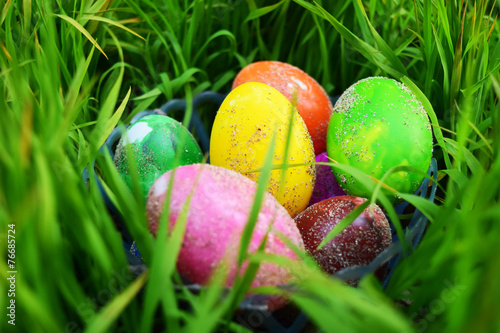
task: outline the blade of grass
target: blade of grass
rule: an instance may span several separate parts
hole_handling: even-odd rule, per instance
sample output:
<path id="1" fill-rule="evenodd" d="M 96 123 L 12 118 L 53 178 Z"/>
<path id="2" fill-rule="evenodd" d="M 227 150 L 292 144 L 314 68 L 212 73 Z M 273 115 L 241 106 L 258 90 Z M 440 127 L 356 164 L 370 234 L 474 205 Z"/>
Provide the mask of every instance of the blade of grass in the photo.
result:
<path id="1" fill-rule="evenodd" d="M 82 33 L 108 60 L 108 56 L 106 54 L 97 42 L 85 28 L 79 23 L 72 18 L 69 17 L 65 15 L 57 14 L 52 14 L 68 22 L 69 23 Z"/>
<path id="2" fill-rule="evenodd" d="M 384 55 L 374 48 L 365 42 L 355 35 L 343 25 L 334 17 L 324 9 L 321 6 L 317 5 L 323 17 L 331 23 L 335 28 L 349 43 L 353 47 L 359 52 L 368 60 L 387 73 L 395 78 L 399 78 L 404 75 L 396 69 L 391 66 L 385 64 L 386 59 Z M 300 5 L 304 2 L 296 0 Z"/>
<path id="3" fill-rule="evenodd" d="M 376 42 L 382 53 L 394 69 L 402 74 L 401 76 L 407 76 L 407 73 L 405 67 L 394 52 L 392 48 L 385 42 L 371 23 L 370 20 L 365 11 L 361 0 L 357 0 L 358 7 L 365 18 L 374 40 Z M 400 77 L 395 77 L 396 79 L 400 79 Z"/>
<path id="4" fill-rule="evenodd" d="M 252 9 L 247 17 L 244 22 L 246 22 L 254 20 L 271 12 L 278 8 L 284 3 L 285 3 L 285 0 L 282 0 L 277 3 L 272 5 L 271 5 L 259 8 L 255 7 Z"/>
<path id="5" fill-rule="evenodd" d="M 317 251 L 321 249 L 338 235 L 356 219 L 370 204 L 370 201 L 367 200 L 351 211 L 340 221 L 334 227 L 321 242 L 316 249 Z"/>
<path id="6" fill-rule="evenodd" d="M 114 322 L 124 309 L 140 291 L 143 287 L 148 279 L 149 271 L 147 271 L 142 274 L 121 293 L 115 297 L 112 301 L 105 306 L 87 326 L 84 332 L 108 332 Z"/>
<path id="7" fill-rule="evenodd" d="M 84 20 L 90 20 L 102 22 L 106 23 L 110 25 L 115 26 L 134 35 L 139 38 L 143 40 L 145 40 L 146 39 L 134 31 L 120 23 L 110 19 L 104 17 L 92 15 L 86 15 L 82 17 L 79 19 Z"/>
<path id="8" fill-rule="evenodd" d="M 435 113 L 431 104 L 427 98 L 417 86 L 407 77 L 403 77 L 401 80 L 413 93 L 422 104 L 427 113 L 434 128 L 433 132 L 436 139 L 443 152 L 443 156 L 445 161 L 446 166 L 448 169 L 452 169 L 451 162 L 447 152 L 444 137 L 439 126 L 438 118 Z"/>
<path id="9" fill-rule="evenodd" d="M 241 237 L 238 259 L 238 268 L 242 265 L 247 256 L 247 252 L 256 223 L 257 223 L 258 215 L 261 209 L 264 196 L 267 191 L 268 184 L 271 176 L 271 168 L 274 155 L 274 149 L 276 141 L 276 129 L 274 132 L 265 160 L 262 168 L 260 172 L 259 179 L 252 207 L 246 224 Z"/>

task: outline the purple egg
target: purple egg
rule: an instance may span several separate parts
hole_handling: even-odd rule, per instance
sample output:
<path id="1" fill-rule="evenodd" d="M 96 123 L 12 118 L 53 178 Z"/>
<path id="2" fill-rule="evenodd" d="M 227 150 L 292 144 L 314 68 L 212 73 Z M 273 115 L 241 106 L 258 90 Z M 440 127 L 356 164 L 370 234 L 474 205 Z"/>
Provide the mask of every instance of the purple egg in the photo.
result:
<path id="1" fill-rule="evenodd" d="M 316 181 L 310 201 L 308 206 L 310 206 L 326 199 L 342 195 L 346 195 L 345 193 L 337 182 L 330 166 L 326 165 L 316 165 Z M 327 156 L 327 151 L 316 156 L 315 161 L 318 162 L 330 162 Z"/>

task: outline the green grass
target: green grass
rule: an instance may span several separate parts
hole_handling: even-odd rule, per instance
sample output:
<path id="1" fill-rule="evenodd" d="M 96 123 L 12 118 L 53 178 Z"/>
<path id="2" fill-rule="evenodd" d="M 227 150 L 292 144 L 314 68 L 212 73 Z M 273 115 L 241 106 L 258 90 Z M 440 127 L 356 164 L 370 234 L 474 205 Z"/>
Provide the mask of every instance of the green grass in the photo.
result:
<path id="1" fill-rule="evenodd" d="M 500 29 L 495 20 L 500 8 L 495 1 L 326 1 L 183 1 L 129 0 L 107 1 L 6 1 L 0 12 L 0 255 L 1 332 L 67 332 L 226 331 L 246 332 L 249 324 L 233 320 L 235 308 L 248 289 L 252 269 L 223 300 L 222 276 L 198 295 L 183 288 L 176 292 L 179 277 L 175 269 L 175 254 L 180 245 L 182 229 L 165 239 L 154 239 L 147 230 L 143 201 L 128 191 L 109 158 L 97 152 L 115 125 L 127 124 L 137 112 L 158 107 L 174 97 L 190 100 L 199 92 L 209 90 L 228 92 L 235 74 L 246 64 L 263 59 L 283 60 L 300 67 L 319 81 L 331 96 L 339 94 L 358 79 L 376 75 L 389 76 L 405 82 L 421 100 L 431 118 L 435 139 L 434 156 L 439 162 L 439 198 L 433 206 L 412 200 L 427 213 L 431 223 L 419 247 L 400 262 L 386 290 L 370 275 L 356 289 L 324 276 L 310 259 L 293 264 L 261 253 L 248 258 L 255 269 L 261 260 L 272 260 L 287 265 L 301 277 L 293 289 L 263 288 L 262 292 L 287 295 L 313 320 L 313 330 L 348 332 L 371 331 L 397 332 L 500 332 L 498 313 L 500 306 L 500 203 L 500 115 Z M 130 274 L 120 231 L 105 207 L 93 175 L 86 185 L 81 172 L 97 158 L 96 171 L 115 204 L 126 228 L 137 242 L 149 269 L 136 278 Z M 15 224 L 16 327 L 7 324 L 8 288 L 8 225 Z M 208 110 L 200 116 L 209 128 L 214 112 Z M 193 111 L 188 102 L 188 112 L 177 117 L 186 124 Z M 375 193 L 377 185 L 365 180 Z"/>

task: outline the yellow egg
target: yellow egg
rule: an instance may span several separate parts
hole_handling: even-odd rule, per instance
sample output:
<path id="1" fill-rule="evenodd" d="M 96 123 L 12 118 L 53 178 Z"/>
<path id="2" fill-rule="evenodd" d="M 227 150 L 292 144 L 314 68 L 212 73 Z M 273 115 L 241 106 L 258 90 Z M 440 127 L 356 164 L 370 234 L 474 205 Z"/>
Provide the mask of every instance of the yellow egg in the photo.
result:
<path id="1" fill-rule="evenodd" d="M 273 166 L 283 165 L 291 117 L 293 111 L 293 117 L 290 141 L 286 164 L 306 164 L 301 166 L 287 167 L 283 186 L 280 190 L 281 169 L 272 170 L 268 189 L 287 210 L 293 218 L 306 208 L 313 191 L 316 173 L 314 164 L 315 158 L 312 140 L 304 122 L 295 108 L 279 91 L 266 84 L 254 82 L 248 82 L 237 87 L 228 94 L 217 113 L 213 125 L 210 143 L 210 163 L 219 166 L 234 170 L 243 174 L 254 181 L 258 181 L 260 172 L 250 172 L 262 168 L 274 134 L 276 132 L 276 143 L 274 149 Z"/>

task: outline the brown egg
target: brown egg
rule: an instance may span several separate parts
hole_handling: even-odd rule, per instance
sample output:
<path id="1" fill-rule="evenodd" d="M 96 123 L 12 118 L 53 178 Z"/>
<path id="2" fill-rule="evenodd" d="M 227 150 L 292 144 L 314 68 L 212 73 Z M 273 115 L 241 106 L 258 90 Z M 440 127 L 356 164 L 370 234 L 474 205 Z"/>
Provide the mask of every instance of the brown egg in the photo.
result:
<path id="1" fill-rule="evenodd" d="M 366 199 L 352 196 L 339 196 L 324 200 L 309 207 L 295 218 L 298 227 L 303 239 L 306 250 L 314 257 L 325 272 L 332 274 L 344 268 L 359 265 L 368 265 L 380 253 L 392 243 L 390 226 L 380 207 L 375 204 L 369 206 L 345 229 L 321 249 L 317 251 L 317 248 L 330 231 L 350 212 L 367 200 Z"/>

